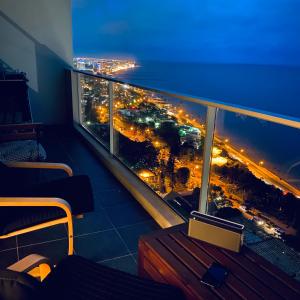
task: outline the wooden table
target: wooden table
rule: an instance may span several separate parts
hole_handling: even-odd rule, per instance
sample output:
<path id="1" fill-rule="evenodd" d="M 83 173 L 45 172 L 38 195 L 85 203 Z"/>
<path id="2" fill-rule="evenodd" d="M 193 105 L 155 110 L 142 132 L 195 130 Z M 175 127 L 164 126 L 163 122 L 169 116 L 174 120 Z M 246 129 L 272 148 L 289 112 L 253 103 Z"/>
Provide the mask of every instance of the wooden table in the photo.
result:
<path id="1" fill-rule="evenodd" d="M 266 299 L 270 300 L 281 299 L 300 299 L 300 284 L 266 260 L 252 251 L 248 247 L 243 247 L 241 253 L 237 253 L 216 247 L 212 245 L 187 237 L 187 225 L 180 225 L 168 229 L 160 230 L 149 235 L 141 237 L 139 243 L 139 275 L 147 278 L 151 278 L 157 281 L 172 284 L 181 288 L 188 299 L 256 299 Z M 228 268 L 230 272 L 224 284 L 218 288 L 211 288 L 201 283 L 201 279 L 207 269 L 213 262 L 217 262 Z"/>

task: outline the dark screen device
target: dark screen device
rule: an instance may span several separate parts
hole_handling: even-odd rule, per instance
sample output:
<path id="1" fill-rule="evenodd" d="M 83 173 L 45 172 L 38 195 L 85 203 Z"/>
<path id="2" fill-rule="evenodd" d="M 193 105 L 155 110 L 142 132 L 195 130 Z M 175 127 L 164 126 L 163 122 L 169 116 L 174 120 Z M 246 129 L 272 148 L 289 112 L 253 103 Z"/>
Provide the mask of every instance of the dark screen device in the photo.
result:
<path id="1" fill-rule="evenodd" d="M 223 283 L 229 272 L 225 267 L 219 264 L 214 262 L 208 269 L 206 273 L 203 276 L 201 280 L 201 282 L 209 286 L 214 287 L 220 287 Z"/>

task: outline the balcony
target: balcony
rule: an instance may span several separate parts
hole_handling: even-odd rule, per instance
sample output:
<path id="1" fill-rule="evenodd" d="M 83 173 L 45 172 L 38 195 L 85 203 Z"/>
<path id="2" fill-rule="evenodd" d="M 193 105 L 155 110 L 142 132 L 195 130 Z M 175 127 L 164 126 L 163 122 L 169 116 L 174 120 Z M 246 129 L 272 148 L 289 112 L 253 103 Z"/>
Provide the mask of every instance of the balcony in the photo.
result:
<path id="1" fill-rule="evenodd" d="M 83 219 L 74 219 L 75 242 L 75 253 L 99 262 L 135 274 L 137 270 L 137 252 L 138 238 L 141 234 L 148 233 L 159 228 L 159 227 L 126 190 L 97 159 L 74 130 L 60 127 L 56 128 L 49 127 L 46 131 L 42 142 L 46 149 L 49 161 L 60 161 L 72 166 L 75 174 L 88 174 L 91 180 L 95 199 L 95 212 L 86 214 Z M 58 225 L 51 228 L 10 238 L 0 241 L 0 267 L 4 268 L 31 253 L 38 253 L 50 258 L 55 262 L 60 261 L 67 253 L 68 242 L 66 229 L 64 225 Z M 33 180 L 40 180 L 45 181 L 64 176 L 56 171 L 49 171 L 40 173 L 32 172 L 25 174 Z"/>
<path id="2" fill-rule="evenodd" d="M 131 273 L 137 274 L 137 249 L 140 236 L 162 228 L 167 228 L 186 223 L 193 210 L 245 224 L 245 244 L 295 279 L 300 280 L 300 256 L 296 238 L 299 234 L 300 212 L 299 199 L 300 195 L 299 172 L 299 146 L 293 141 L 299 141 L 300 119 L 221 102 L 138 85 L 111 77 L 95 75 L 72 69 L 71 4 L 69 0 L 52 2 L 42 1 L 22 4 L 30 14 L 22 15 L 16 12 L 10 1 L 4 1 L 0 16 L 3 45 L 1 49 L 1 64 L 27 72 L 34 119 L 46 123 L 46 130 L 42 142 L 46 149 L 49 161 L 65 162 L 71 166 L 76 174 L 87 174 L 92 182 L 95 199 L 95 211 L 85 215 L 83 219 L 74 218 L 75 235 L 75 253 L 99 263 Z M 38 232 L 26 234 L 0 241 L 0 267 L 5 267 L 29 254 L 37 252 L 50 257 L 55 264 L 67 253 L 67 229 L 62 225 Z M 58 173 L 51 171 L 44 173 L 34 172 L 26 175 L 30 180 L 49 180 L 57 177 Z M 246 268 L 241 261 L 236 263 Z"/>
<path id="3" fill-rule="evenodd" d="M 245 243 L 252 249 L 281 268 L 293 277 L 299 278 L 300 261 L 298 252 L 290 241 L 296 233 L 298 208 L 297 203 L 300 192 L 297 179 L 297 173 L 293 173 L 293 164 L 285 166 L 283 157 L 290 144 L 280 142 L 280 137 L 286 136 L 293 140 L 299 139 L 300 123 L 298 119 L 204 99 L 153 89 L 106 77 L 93 75 L 79 71 L 72 71 L 74 119 L 75 127 L 88 142 L 109 169 L 140 203 L 163 229 L 187 221 L 191 211 L 196 210 L 232 220 L 245 225 Z M 276 155 L 268 157 L 267 150 L 273 148 Z M 268 141 L 267 149 L 263 149 L 262 141 Z"/>

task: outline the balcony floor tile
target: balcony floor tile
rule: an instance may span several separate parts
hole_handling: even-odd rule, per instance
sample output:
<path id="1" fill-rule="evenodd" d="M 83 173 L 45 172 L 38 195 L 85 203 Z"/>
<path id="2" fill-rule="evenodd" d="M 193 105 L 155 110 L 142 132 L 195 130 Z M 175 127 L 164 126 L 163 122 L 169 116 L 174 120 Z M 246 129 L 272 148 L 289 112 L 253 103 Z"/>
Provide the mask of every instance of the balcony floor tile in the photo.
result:
<path id="1" fill-rule="evenodd" d="M 61 239 L 63 240 L 59 240 L 37 244 L 27 246 L 19 247 L 18 250 L 19 254 L 19 258 L 21 259 L 26 256 L 32 254 L 38 254 L 46 257 L 50 259 L 53 264 L 57 264 L 61 259 L 67 256 L 68 252 L 68 240 L 66 239 Z"/>
<path id="2" fill-rule="evenodd" d="M 82 219 L 78 219 L 74 218 L 73 220 L 74 226 L 74 235 L 76 236 L 91 233 L 97 232 L 113 228 L 113 226 L 108 217 L 106 212 L 102 209 L 96 212 L 90 213 L 85 214 L 83 218 Z"/>
<path id="3" fill-rule="evenodd" d="M 151 217 L 141 206 L 138 202 L 129 202 L 121 204 L 110 207 L 105 208 L 111 220 L 115 227 L 119 227 L 128 225 L 132 225 L 138 223 L 152 219 L 151 218 Z"/>
<path id="4" fill-rule="evenodd" d="M 12 249 L 12 250 L 1 251 L 0 254 L 0 268 L 3 269 L 7 268 L 10 265 L 16 262 L 17 260 L 17 253 L 16 249 Z"/>
<path id="5" fill-rule="evenodd" d="M 16 237 L 12 237 L 5 239 L 1 239 L 0 242 L 0 252 L 4 250 L 6 250 L 16 248 Z"/>
<path id="6" fill-rule="evenodd" d="M 133 255 L 128 255 L 121 257 L 104 261 L 100 262 L 98 262 L 106 266 L 116 269 L 135 275 L 137 275 L 137 265 L 135 261 L 132 256 Z"/>
<path id="7" fill-rule="evenodd" d="M 138 241 L 140 236 L 144 234 L 146 234 L 159 229 L 159 227 L 156 223 L 155 221 L 151 220 L 148 221 L 128 226 L 121 227 L 117 229 L 119 232 L 121 236 L 127 245 L 130 251 L 134 253 L 138 251 Z"/>
<path id="8" fill-rule="evenodd" d="M 75 248 L 76 254 L 83 256 L 97 262 L 122 256 L 129 254 L 128 249 L 120 237 L 116 230 L 112 229 L 113 230 L 108 230 L 96 233 L 75 237 Z"/>
<path id="9" fill-rule="evenodd" d="M 43 243 L 44 242 L 67 238 L 67 231 L 64 224 L 60 224 L 52 227 L 46 228 L 36 231 L 31 232 L 24 234 L 18 236 L 17 241 L 19 247 L 24 246 L 35 244 Z"/>

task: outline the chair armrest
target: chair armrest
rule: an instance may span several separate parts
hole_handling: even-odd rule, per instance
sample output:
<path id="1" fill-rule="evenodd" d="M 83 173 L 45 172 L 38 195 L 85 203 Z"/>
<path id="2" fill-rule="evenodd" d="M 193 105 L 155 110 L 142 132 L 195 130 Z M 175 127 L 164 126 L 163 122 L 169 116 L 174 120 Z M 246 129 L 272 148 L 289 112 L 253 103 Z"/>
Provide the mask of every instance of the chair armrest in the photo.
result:
<path id="1" fill-rule="evenodd" d="M 31 197 L 0 197 L 0 207 L 57 207 L 63 209 L 66 214 L 66 222 L 68 225 L 69 248 L 68 252 L 69 256 L 73 254 L 73 224 L 71 208 L 68 202 L 62 199 L 58 198 L 53 198 Z M 32 226 L 38 228 L 39 225 Z"/>
<path id="2" fill-rule="evenodd" d="M 66 172 L 70 177 L 73 176 L 73 172 L 71 168 L 67 165 L 62 163 L 58 163 L 38 162 L 25 162 L 7 161 L 3 161 L 3 162 L 7 167 L 18 168 L 38 169 L 51 169 L 62 170 Z"/>
<path id="3" fill-rule="evenodd" d="M 58 198 L 35 197 L 34 197 L 0 197 L 0 207 L 16 207 L 14 206 L 23 207 L 58 207 L 62 209 L 66 212 L 67 217 L 72 217 L 71 208 L 68 202 L 62 199 Z"/>
<path id="4" fill-rule="evenodd" d="M 10 270 L 18 272 L 26 272 L 26 273 L 42 264 L 46 264 L 50 266 L 51 265 L 50 262 L 49 258 L 36 254 L 31 254 L 6 268 L 9 270 Z"/>

